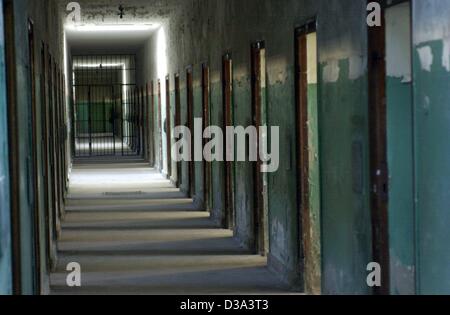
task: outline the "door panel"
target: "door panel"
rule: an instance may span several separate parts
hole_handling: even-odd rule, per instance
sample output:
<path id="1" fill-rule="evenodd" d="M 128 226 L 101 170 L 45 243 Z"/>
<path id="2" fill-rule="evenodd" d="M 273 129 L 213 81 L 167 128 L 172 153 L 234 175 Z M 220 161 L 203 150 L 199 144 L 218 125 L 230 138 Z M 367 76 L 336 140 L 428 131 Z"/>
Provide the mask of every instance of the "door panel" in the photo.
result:
<path id="1" fill-rule="evenodd" d="M 300 245 L 302 254 L 300 267 L 303 272 L 305 291 L 311 294 L 321 294 L 321 194 L 319 133 L 318 86 L 317 34 L 315 30 L 315 21 L 296 31 L 296 65 L 297 73 L 296 77 L 297 119 L 298 177 L 298 201 L 300 217 L 300 229 L 302 233 L 300 237 Z"/>

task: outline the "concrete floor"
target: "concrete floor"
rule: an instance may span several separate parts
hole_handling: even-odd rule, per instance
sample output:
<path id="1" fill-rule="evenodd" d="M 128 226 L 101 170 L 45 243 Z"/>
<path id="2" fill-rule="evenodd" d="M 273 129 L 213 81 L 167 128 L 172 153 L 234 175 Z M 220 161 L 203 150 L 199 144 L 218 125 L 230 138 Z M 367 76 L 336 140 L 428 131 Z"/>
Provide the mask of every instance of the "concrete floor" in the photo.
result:
<path id="1" fill-rule="evenodd" d="M 194 208 L 193 203 L 160 174 L 141 163 L 125 164 L 77 165 L 72 172 L 65 219 L 62 225 L 62 236 L 58 244 L 58 261 L 56 271 L 51 274 L 51 294 L 264 294 L 291 293 L 286 285 L 280 282 L 266 267 L 266 259 L 249 253 L 235 242 L 231 231 L 219 228 L 213 224 L 207 213 Z M 66 286 L 66 265 L 71 262 L 80 263 L 82 270 L 82 288 L 70 288 Z"/>
<path id="2" fill-rule="evenodd" d="M 126 142 L 127 138 L 116 137 L 112 134 L 93 134 L 90 139 L 89 134 L 85 134 L 77 135 L 75 141 L 75 156 L 79 157 L 112 156 L 126 156 L 137 155 L 137 152 L 131 149 L 128 143 Z"/>

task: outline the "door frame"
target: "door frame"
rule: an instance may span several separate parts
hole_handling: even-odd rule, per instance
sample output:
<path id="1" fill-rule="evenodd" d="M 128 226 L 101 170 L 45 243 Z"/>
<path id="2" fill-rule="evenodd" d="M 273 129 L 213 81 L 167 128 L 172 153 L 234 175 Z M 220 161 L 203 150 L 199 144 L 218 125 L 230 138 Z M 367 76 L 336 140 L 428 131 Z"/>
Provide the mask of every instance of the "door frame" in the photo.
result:
<path id="1" fill-rule="evenodd" d="M 18 120 L 17 107 L 17 81 L 16 66 L 15 55 L 16 57 L 15 40 L 14 0 L 3 0 L 4 20 L 5 42 L 12 43 L 11 45 L 5 45 L 5 53 L 7 88 L 8 136 L 9 148 L 10 189 L 11 202 L 12 248 L 13 295 L 20 295 L 22 291 L 21 244 L 20 203 L 20 187 L 19 176 L 20 172 L 19 157 L 19 140 L 17 120 Z"/>
<path id="2" fill-rule="evenodd" d="M 190 159 L 188 163 L 189 180 L 188 195 L 190 198 L 194 198 L 196 192 L 195 185 L 195 173 L 194 152 L 193 148 L 194 142 L 194 135 L 193 131 L 194 127 L 194 102 L 193 79 L 193 66 L 188 66 L 186 70 L 186 80 L 187 102 L 187 128 L 191 131 Z"/>
<path id="3" fill-rule="evenodd" d="M 143 132 L 142 142 L 143 144 L 143 157 L 148 160 L 149 150 L 149 144 L 148 146 L 149 140 L 149 110 L 148 106 L 147 89 L 148 89 L 147 84 L 144 84 L 141 88 L 141 96 L 143 111 L 143 128 L 142 126 Z"/>
<path id="4" fill-rule="evenodd" d="M 162 140 L 163 136 L 162 123 L 162 110 L 161 89 L 161 81 L 159 78 L 157 81 L 157 86 L 158 106 L 158 119 L 159 139 L 159 164 L 160 162 L 159 168 L 160 172 L 162 172 L 164 167 L 163 160 L 163 151 Z"/>
<path id="5" fill-rule="evenodd" d="M 56 160 L 55 167 L 56 165 L 56 178 L 58 199 L 59 203 L 58 207 L 59 209 L 58 216 L 60 219 L 63 215 L 62 210 L 63 212 L 63 187 L 62 176 L 61 169 L 62 171 L 61 162 L 62 164 L 61 153 L 62 146 L 61 139 L 61 126 L 60 115 L 61 109 L 60 86 L 61 85 L 59 67 L 55 61 L 54 69 L 55 81 L 54 91 L 55 99 L 55 136 L 54 134 L 56 146 L 55 148 Z"/>
<path id="6" fill-rule="evenodd" d="M 149 143 L 148 141 L 149 147 L 149 161 L 151 166 L 154 167 L 155 165 L 155 148 L 154 133 L 155 119 L 154 114 L 155 110 L 154 105 L 155 105 L 154 98 L 154 81 L 152 80 L 149 85 L 148 83 L 147 86 L 147 96 L 148 104 L 150 112 L 149 124 Z"/>
<path id="7" fill-rule="evenodd" d="M 208 63 L 202 63 L 202 111 L 203 127 L 205 131 L 210 125 L 211 118 L 210 105 L 210 69 Z M 203 157 L 202 168 L 203 166 L 203 189 L 204 197 L 203 195 L 204 210 L 209 211 L 211 210 L 211 187 L 212 183 L 211 178 L 211 162 L 206 161 Z M 206 138 L 202 137 L 203 145 L 203 149 L 209 141 Z"/>
<path id="8" fill-rule="evenodd" d="M 382 10 L 382 22 L 380 27 L 368 27 L 368 53 L 369 57 L 368 68 L 368 90 L 369 120 L 370 172 L 371 192 L 370 190 L 371 213 L 372 235 L 372 248 L 373 260 L 381 265 L 381 278 L 382 286 L 373 288 L 373 293 L 379 295 L 389 294 L 390 290 L 390 272 L 389 268 L 390 262 L 389 248 L 388 209 L 388 185 L 389 181 L 388 176 L 387 153 L 387 124 L 386 83 L 386 44 L 385 3 L 381 0 Z"/>
<path id="9" fill-rule="evenodd" d="M 262 162 L 257 153 L 258 158 L 256 162 L 252 162 L 253 166 L 253 207 L 254 229 L 254 251 L 264 256 L 268 253 L 267 203 L 266 205 L 267 192 L 265 189 L 265 174 L 261 173 Z M 251 100 L 253 125 L 257 130 L 257 143 L 255 144 L 256 152 L 259 153 L 260 146 L 259 142 L 260 140 L 259 129 L 264 123 L 263 110 L 265 110 L 264 98 L 261 96 L 264 88 L 263 81 L 265 77 L 265 73 L 261 73 L 266 70 L 263 69 L 265 61 L 265 41 L 257 41 L 251 44 Z"/>
<path id="10" fill-rule="evenodd" d="M 175 127 L 177 127 L 181 126 L 181 105 L 180 84 L 180 77 L 178 73 L 174 75 L 175 101 Z M 178 187 L 179 189 L 183 182 L 182 171 L 182 166 L 181 162 L 177 162 L 176 165 L 177 172 L 176 185 L 177 189 Z"/>
<path id="11" fill-rule="evenodd" d="M 296 167 L 298 223 L 298 260 L 299 272 L 303 288 L 306 293 L 319 294 L 322 290 L 322 258 L 314 254 L 314 241 L 311 234 L 311 219 L 309 180 L 310 169 L 309 164 L 309 123 L 308 100 L 308 60 L 307 37 L 310 34 L 317 33 L 317 18 L 312 18 L 301 26 L 296 28 L 294 34 L 295 81 L 295 101 L 296 123 L 296 154 L 297 158 Z M 313 270 L 316 268 L 320 269 L 318 273 Z M 322 247 L 322 240 L 318 240 L 321 247 Z M 320 127 L 320 119 L 318 116 L 318 122 Z"/>
<path id="12" fill-rule="evenodd" d="M 225 53 L 222 58 L 222 95 L 223 117 L 223 130 L 226 131 L 228 126 L 234 126 L 233 99 L 232 101 L 233 85 L 233 76 L 232 69 L 233 65 L 231 53 Z M 234 229 L 235 225 L 234 189 L 234 164 L 227 154 L 228 143 L 224 140 L 224 149 L 223 151 L 225 155 L 224 170 L 224 186 L 225 190 L 224 205 L 223 228 Z"/>
<path id="13" fill-rule="evenodd" d="M 167 176 L 169 180 L 171 179 L 172 175 L 172 160 L 171 147 L 172 143 L 171 128 L 171 111 L 170 90 L 170 76 L 168 75 L 167 74 L 165 82 L 166 86 L 166 119 L 165 123 L 166 131 L 166 141 L 167 145 L 166 149 L 167 153 Z"/>

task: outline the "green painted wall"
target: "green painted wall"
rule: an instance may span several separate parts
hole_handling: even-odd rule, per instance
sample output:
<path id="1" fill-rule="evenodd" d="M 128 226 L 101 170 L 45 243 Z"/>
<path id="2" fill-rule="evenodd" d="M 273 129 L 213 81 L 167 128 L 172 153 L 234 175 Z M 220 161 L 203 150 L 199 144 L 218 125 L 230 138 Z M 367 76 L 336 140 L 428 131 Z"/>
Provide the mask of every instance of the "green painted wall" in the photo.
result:
<path id="1" fill-rule="evenodd" d="M 180 86 L 181 111 L 180 114 L 181 125 L 186 126 L 187 126 L 188 122 L 187 111 L 187 92 L 185 86 L 183 87 Z M 181 164 L 182 171 L 181 182 L 180 188 L 182 191 L 187 193 L 189 190 L 189 173 L 188 162 L 184 160 Z"/>
<path id="2" fill-rule="evenodd" d="M 267 84 L 267 113 L 269 126 L 280 126 L 280 163 L 278 171 L 268 174 L 268 197 L 269 219 L 269 243 L 270 247 L 269 260 L 271 266 L 283 266 L 281 271 L 279 271 L 280 277 L 293 281 L 301 276 L 298 272 L 298 260 L 300 247 L 297 241 L 298 237 L 298 227 L 300 223 L 296 202 L 297 187 L 296 176 L 296 162 L 295 115 L 291 114 L 295 111 L 294 86 L 295 82 L 293 65 L 283 69 L 284 74 L 282 78 L 272 75 L 272 70 L 268 69 Z M 270 68 L 271 59 L 269 55 L 267 61 Z M 279 110 L 282 103 L 285 110 Z M 270 136 L 270 141 L 275 141 Z"/>
<path id="3" fill-rule="evenodd" d="M 450 134 L 450 111 L 448 105 L 450 101 L 450 73 L 437 61 L 443 60 L 442 52 L 445 51 L 442 40 L 434 40 L 417 45 L 414 56 L 414 64 L 416 84 L 414 94 L 415 121 L 416 187 L 417 208 L 418 272 L 418 278 L 419 292 L 424 294 L 445 293 L 450 294 L 450 251 L 447 243 L 450 238 L 450 230 L 447 225 L 450 220 L 449 206 L 450 202 L 450 185 L 448 179 L 450 175 L 450 148 L 446 135 Z M 429 47 L 435 59 L 429 72 L 424 69 L 416 50 L 425 47 Z"/>
<path id="4" fill-rule="evenodd" d="M 175 91 L 172 89 L 170 92 L 170 114 L 171 112 L 170 121 L 171 136 L 172 138 L 171 142 L 169 145 L 169 150 L 172 150 L 172 146 L 175 142 L 174 141 L 174 135 L 173 131 L 175 126 Z M 168 163 L 171 163 L 171 170 L 172 172 L 171 176 L 174 181 L 176 181 L 178 177 L 177 170 L 177 165 L 173 160 L 174 156 L 172 154 L 172 160 Z M 174 82 L 172 80 L 171 85 L 171 89 L 175 86 Z"/>
<path id="5" fill-rule="evenodd" d="M 390 260 L 391 293 L 396 294 L 409 294 L 414 293 L 414 270 L 415 266 L 414 243 L 414 211 L 413 178 L 412 135 L 412 97 L 411 84 L 401 83 L 402 79 L 389 77 L 387 81 L 387 130 L 388 152 L 389 184 L 389 204 L 388 209 Z"/>
<path id="6" fill-rule="evenodd" d="M 35 266 L 34 262 L 35 256 L 33 245 L 34 244 L 33 207 L 34 198 L 33 183 L 31 179 L 33 175 L 32 163 L 31 138 L 31 128 L 24 128 L 21 126 L 31 126 L 31 107 L 30 80 L 28 62 L 29 58 L 28 43 L 28 34 L 27 23 L 18 21 L 27 21 L 27 1 L 24 0 L 14 1 L 15 39 L 16 53 L 15 57 L 16 69 L 16 101 L 18 124 L 19 148 L 18 157 L 20 170 L 19 175 L 20 212 L 21 258 L 22 294 L 33 294 L 35 289 L 34 276 L 33 274 Z"/>
<path id="7" fill-rule="evenodd" d="M 1 3 L 0 10 L 0 295 L 12 294 L 12 274 L 11 241 L 10 208 L 10 197 L 9 199 L 10 189 L 9 185 L 8 140 L 7 107 L 6 98 L 5 49 L 3 7 L 3 3 Z"/>
<path id="8" fill-rule="evenodd" d="M 243 246 L 250 248 L 254 245 L 254 230 L 253 205 L 253 168 L 251 162 L 239 162 L 235 161 L 235 200 L 236 222 L 235 233 L 236 237 Z M 235 126 L 242 126 L 245 128 L 252 125 L 251 94 L 251 85 L 249 76 L 241 76 L 235 72 L 233 79 L 233 106 L 234 110 Z"/>
<path id="9" fill-rule="evenodd" d="M 225 214 L 224 210 L 225 204 L 225 192 L 223 188 L 224 183 L 225 169 L 225 163 L 215 161 L 211 163 L 211 181 L 212 185 L 211 190 L 211 212 L 213 220 L 218 224 L 222 224 Z M 222 85 L 221 81 L 211 82 L 211 104 L 210 108 L 211 112 L 211 117 L 210 121 L 212 125 L 223 127 L 223 116 Z"/>
<path id="10" fill-rule="evenodd" d="M 170 23 L 164 24 L 168 41 L 168 72 L 174 73 L 192 63 L 196 80 L 200 78 L 200 63 L 210 60 L 211 77 L 219 77 L 221 72 L 221 56 L 230 51 L 233 57 L 233 104 L 236 125 L 248 126 L 252 124 L 250 78 L 250 43 L 265 39 L 267 51 L 267 112 L 269 125 L 280 126 L 280 166 L 278 171 L 268 175 L 268 192 L 270 244 L 269 265 L 280 277 L 301 284 L 299 245 L 299 221 L 297 204 L 294 71 L 294 29 L 316 15 L 318 22 L 318 104 L 321 187 L 322 289 L 324 294 L 372 294 L 366 282 L 368 264 L 373 261 L 370 199 L 368 94 L 366 1 L 343 0 L 335 1 L 291 0 L 280 6 L 280 0 L 215 1 L 186 2 L 173 15 Z M 450 197 L 448 181 L 450 171 L 449 152 L 445 137 L 449 132 L 449 83 L 448 35 L 450 10 L 448 0 L 414 0 L 414 84 L 412 113 L 407 112 L 408 95 L 404 85 L 394 78 L 388 78 L 389 103 L 403 105 L 390 108 L 388 114 L 389 124 L 404 126 L 412 119 L 413 136 L 388 129 L 391 150 L 388 157 L 391 161 L 391 194 L 401 196 L 391 202 L 390 218 L 391 266 L 405 272 L 406 278 L 411 278 L 411 268 L 417 260 L 417 286 L 420 293 L 448 292 L 450 251 L 447 244 L 450 238 L 448 226 Z M 253 243 L 253 202 L 252 167 L 250 163 L 238 162 L 235 167 L 236 238 L 245 246 Z M 213 163 L 213 216 L 219 219 L 223 213 L 223 191 L 220 184 L 223 180 L 223 171 L 218 163 Z M 409 136 L 414 144 L 414 210 L 411 210 L 411 190 L 405 183 L 397 185 L 397 178 L 403 177 L 407 183 L 410 158 L 406 153 Z M 217 78 L 211 88 L 211 122 L 220 122 L 222 117 L 220 84 Z M 400 277 L 392 280 L 393 294 L 411 290 L 411 282 Z M 198 83 L 194 95 L 196 117 L 201 117 L 201 90 Z M 201 198 L 201 163 L 196 168 L 196 187 Z M 411 211 L 415 211 L 415 242 L 412 238 Z M 150 76 L 156 77 L 156 65 L 148 65 Z M 400 152 L 405 159 L 403 164 L 397 156 Z M 186 96 L 183 90 L 182 104 L 186 104 Z M 416 248 L 415 257 L 411 253 L 412 246 Z M 186 163 L 182 170 L 187 174 Z M 182 87 L 186 78 L 182 75 Z"/>
<path id="11" fill-rule="evenodd" d="M 322 201 L 322 291 L 326 294 L 370 294 L 371 290 L 366 283 L 367 274 L 366 269 L 368 263 L 372 261 L 371 238 L 371 223 L 369 201 L 368 110 L 367 105 L 367 75 L 351 79 L 349 58 L 336 61 L 332 60 L 320 64 L 319 73 L 320 88 L 319 93 L 320 141 L 321 161 Z M 338 76 L 334 75 L 332 67 L 339 69 Z M 320 41 L 321 31 L 319 27 L 318 36 Z M 319 43 L 319 57 L 321 52 Z"/>
<path id="12" fill-rule="evenodd" d="M 164 169 L 162 164 L 161 166 L 161 155 L 160 144 L 162 131 L 159 124 L 159 120 L 161 113 L 159 109 L 158 103 L 159 101 L 157 85 L 157 81 L 155 81 L 154 86 L 154 114 L 155 120 L 154 129 L 155 139 L 154 137 L 155 149 L 155 166 L 160 170 Z M 161 124 L 163 124 L 162 118 L 161 120 Z"/>
<path id="13" fill-rule="evenodd" d="M 194 71 L 194 83 L 193 92 L 194 102 L 194 106 L 193 110 L 195 119 L 202 119 L 203 115 L 202 108 L 202 97 L 201 76 L 201 72 L 199 68 L 198 71 Z M 203 162 L 194 162 L 195 168 L 195 192 L 194 201 L 197 206 L 203 206 L 204 201 L 203 168 Z M 193 144 L 192 142 L 192 147 L 195 153 L 194 147 L 196 139 Z M 203 123 L 201 132 L 203 133 L 204 127 L 204 121 Z M 194 133 L 194 129 L 190 131 Z"/>
<path id="14" fill-rule="evenodd" d="M 387 71 L 386 85 L 387 153 L 389 183 L 388 221 L 389 229 L 390 281 L 390 289 L 392 294 L 415 294 L 415 252 L 414 224 L 415 220 L 414 209 L 414 189 L 413 185 L 414 179 L 412 93 L 411 70 L 412 72 L 411 55 L 410 7 L 407 2 L 387 9 L 386 14 L 386 67 Z"/>
<path id="15" fill-rule="evenodd" d="M 415 81 L 414 88 L 414 127 L 415 167 L 416 230 L 417 284 L 418 294 L 450 294 L 450 249 L 449 245 L 450 233 L 449 225 L 450 219 L 449 207 L 450 203 L 450 146 L 447 138 L 450 133 L 450 58 L 448 32 L 450 25 L 450 3 L 445 0 L 429 0 L 419 1 L 415 0 L 414 4 L 413 19 L 413 76 Z"/>

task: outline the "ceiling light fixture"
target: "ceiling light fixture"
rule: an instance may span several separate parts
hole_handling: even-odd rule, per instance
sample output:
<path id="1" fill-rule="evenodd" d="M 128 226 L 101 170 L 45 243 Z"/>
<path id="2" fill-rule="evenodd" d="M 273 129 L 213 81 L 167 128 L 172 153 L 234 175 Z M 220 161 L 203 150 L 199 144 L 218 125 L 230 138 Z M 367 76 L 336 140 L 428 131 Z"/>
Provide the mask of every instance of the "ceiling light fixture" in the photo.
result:
<path id="1" fill-rule="evenodd" d="M 83 63 L 85 64 L 74 63 L 74 68 L 116 68 L 125 67 L 125 63 L 106 63 L 102 64 L 96 63 Z"/>
<path id="2" fill-rule="evenodd" d="M 121 18 L 119 19 L 123 19 L 124 14 L 125 16 L 124 10 L 125 10 L 122 4 L 120 4 L 119 9 L 119 11 L 117 15 Z"/>

